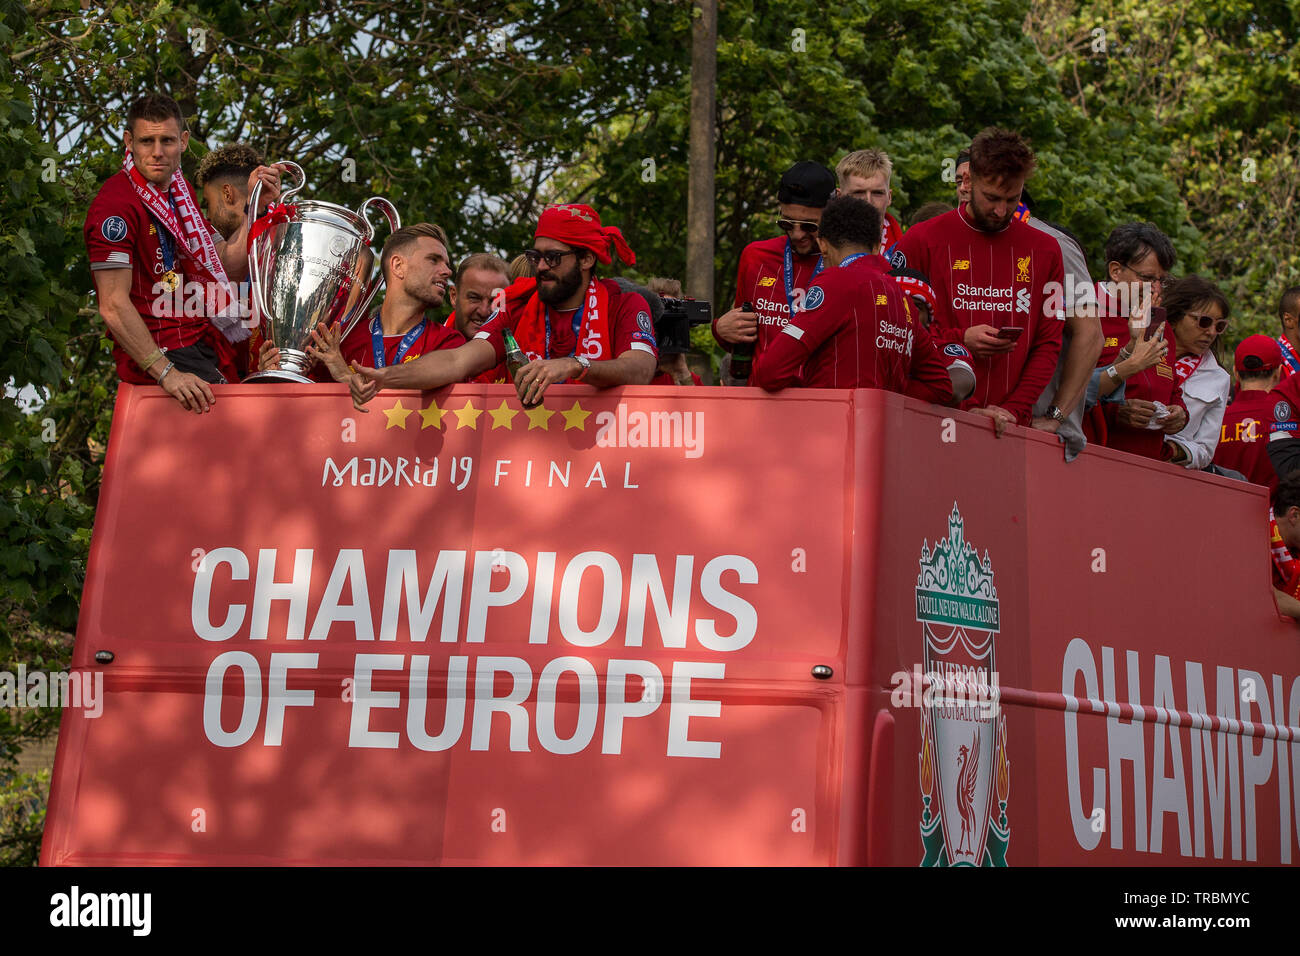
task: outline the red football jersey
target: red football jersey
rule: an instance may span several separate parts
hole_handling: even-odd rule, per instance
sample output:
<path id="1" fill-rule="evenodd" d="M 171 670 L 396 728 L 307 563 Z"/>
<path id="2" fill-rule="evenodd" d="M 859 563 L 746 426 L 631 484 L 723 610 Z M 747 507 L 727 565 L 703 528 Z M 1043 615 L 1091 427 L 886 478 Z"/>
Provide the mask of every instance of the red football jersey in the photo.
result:
<path id="1" fill-rule="evenodd" d="M 467 380 L 471 383 L 490 384 L 503 384 L 508 382 L 508 373 L 506 365 L 502 362 L 496 366 Z M 443 323 L 445 327 L 458 331 L 456 324 L 456 314 L 454 310 Z"/>
<path id="2" fill-rule="evenodd" d="M 790 304 L 798 308 L 823 263 L 820 254 L 802 256 L 791 253 L 791 302 L 787 302 L 784 267 L 787 237 L 780 236 L 750 243 L 742 251 L 738 272 L 734 307 L 739 308 L 747 301 L 752 303 L 758 316 L 758 339 L 755 345 L 755 356 L 760 355 L 790 320 Z M 731 348 L 719 340 L 725 349 Z M 716 318 L 714 329 L 716 339 Z"/>
<path id="3" fill-rule="evenodd" d="M 657 357 L 658 353 L 650 318 L 650 308 L 643 296 L 623 290 L 610 280 L 597 279 L 604 284 L 609 296 L 609 325 L 612 344 L 611 354 L 614 359 L 631 350 L 641 350 Z M 503 333 L 506 328 L 514 332 L 523 315 L 507 308 L 494 313 L 480 328 L 474 339 L 487 341 L 493 346 L 499 365 L 504 363 L 506 354 Z M 574 356 L 578 345 L 573 329 L 572 321 L 578 310 L 551 310 L 552 343 L 550 349 L 550 358 Z"/>
<path id="4" fill-rule="evenodd" d="M 918 320 L 916 311 L 893 279 L 884 273 L 885 260 L 875 256 L 863 256 L 842 267 L 825 270 L 808 289 L 803 306 L 754 360 L 753 382 L 763 388 L 779 388 L 797 384 L 825 388 L 879 388 L 903 392 L 907 384 Z"/>
<path id="5" fill-rule="evenodd" d="M 464 337 L 455 328 L 447 328 L 434 319 L 427 319 L 424 330 L 411 344 L 400 360 L 404 363 L 436 350 L 455 348 L 466 343 Z M 340 353 L 349 368 L 353 362 L 362 367 L 376 367 L 371 326 L 378 313 L 374 313 L 370 318 L 357 322 L 340 344 Z M 407 333 L 382 336 L 386 366 L 398 363 L 397 354 Z M 334 382 L 328 370 L 318 362 L 309 373 L 309 377 L 318 382 Z"/>
<path id="6" fill-rule="evenodd" d="M 904 230 L 897 220 L 890 214 L 886 213 L 883 217 L 881 247 L 882 253 L 889 253 L 902 238 Z"/>
<path id="7" fill-rule="evenodd" d="M 186 273 L 198 274 L 197 262 L 183 244 L 176 241 L 172 269 L 177 283 L 175 292 L 168 293 L 159 285 L 166 272 L 157 226 L 136 194 L 125 171 L 117 172 L 104 183 L 88 209 L 83 232 L 97 293 L 99 272 L 112 269 L 130 268 L 132 275 L 130 298 L 158 346 L 170 349 L 188 346 L 205 339 L 213 344 L 222 360 L 234 357 L 216 343 L 220 335 L 205 314 L 184 314 L 198 310 L 184 307 L 188 293 L 185 284 Z M 120 379 L 138 384 L 153 384 L 155 379 L 144 373 L 114 341 L 113 353 Z M 205 218 L 203 224 L 218 242 L 222 238 Z M 223 369 L 231 379 L 234 366 L 222 361 Z"/>
<path id="8" fill-rule="evenodd" d="M 1163 456 L 1165 432 L 1157 429 L 1142 429 L 1120 424 L 1117 417 L 1120 404 L 1102 402 L 1101 407 L 1106 423 L 1105 446 L 1158 460 Z M 1161 403 L 1168 407 L 1181 407 L 1186 410 L 1181 391 L 1173 366 L 1163 358 L 1159 363 L 1130 377 L 1125 383 L 1125 400 L 1134 399 Z M 1165 336 L 1168 343 L 1170 356 L 1176 354 L 1176 342 L 1172 329 L 1166 327 Z"/>
<path id="9" fill-rule="evenodd" d="M 950 405 L 953 399 L 952 381 L 948 371 L 955 366 L 965 368 L 973 374 L 973 358 L 965 347 L 955 343 L 947 343 L 940 347 L 923 324 L 918 322 L 914 325 L 916 337 L 913 345 L 911 367 L 905 392 L 908 396 L 939 404 Z"/>
<path id="10" fill-rule="evenodd" d="M 1047 309 L 1051 294 L 1063 291 L 1063 266 L 1059 243 L 1054 238 L 1021 222 L 1014 221 L 997 233 L 982 232 L 967 218 L 964 207 L 918 224 L 906 232 L 894 251 L 893 266 L 918 269 L 929 277 L 939 305 L 930 329 L 938 342 L 964 344 L 964 331 L 975 325 L 1024 328 L 1013 350 L 987 358 L 975 358 L 976 391 L 961 407 L 999 406 L 1014 414 L 1021 425 L 1030 425 L 1033 405 L 1052 377 L 1060 352 L 1064 313 Z"/>
<path id="11" fill-rule="evenodd" d="M 1131 335 L 1127 316 L 1119 316 L 1101 315 L 1100 320 L 1103 336 L 1103 347 L 1098 359 L 1096 367 L 1105 368 L 1113 364 L 1117 361 L 1119 353 L 1130 339 Z"/>
<path id="12" fill-rule="evenodd" d="M 1243 473 L 1253 483 L 1267 486 L 1271 493 L 1276 490 L 1278 478 L 1267 453 L 1267 447 L 1273 424 L 1273 410 L 1278 398 L 1266 390 L 1239 390 L 1235 398 L 1226 408 L 1221 426 L 1220 439 L 1214 454 L 1214 464 Z"/>

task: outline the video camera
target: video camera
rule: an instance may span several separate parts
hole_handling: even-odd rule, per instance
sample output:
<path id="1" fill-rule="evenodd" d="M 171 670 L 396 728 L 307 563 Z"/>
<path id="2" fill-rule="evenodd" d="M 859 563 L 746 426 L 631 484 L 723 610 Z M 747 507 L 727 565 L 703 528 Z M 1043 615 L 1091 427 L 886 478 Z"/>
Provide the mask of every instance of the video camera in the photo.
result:
<path id="1" fill-rule="evenodd" d="M 710 302 L 695 299 L 660 296 L 664 311 L 655 319 L 655 335 L 660 354 L 685 354 L 693 351 L 690 338 L 690 330 L 692 326 L 712 323 Z"/>

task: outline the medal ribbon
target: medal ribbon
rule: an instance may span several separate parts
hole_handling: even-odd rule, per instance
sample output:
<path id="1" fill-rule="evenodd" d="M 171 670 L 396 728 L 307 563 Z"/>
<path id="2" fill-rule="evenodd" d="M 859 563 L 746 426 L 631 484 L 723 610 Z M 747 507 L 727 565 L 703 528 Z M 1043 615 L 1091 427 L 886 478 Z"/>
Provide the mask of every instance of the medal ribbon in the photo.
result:
<path id="1" fill-rule="evenodd" d="M 793 319 L 795 312 L 793 301 L 793 258 L 792 245 L 790 240 L 787 236 L 784 253 L 784 283 L 788 309 L 790 318 Z M 824 267 L 824 257 L 820 256 L 810 281 L 814 281 Z"/>
<path id="2" fill-rule="evenodd" d="M 384 368 L 386 364 L 386 358 L 380 313 L 376 312 L 373 316 L 370 329 L 372 337 L 372 348 L 375 368 Z M 426 327 L 427 319 L 423 317 L 419 323 L 405 334 L 399 345 L 394 364 L 400 364 L 410 347 L 423 333 Z"/>
<path id="3" fill-rule="evenodd" d="M 574 314 L 572 321 L 572 328 L 575 344 L 575 355 L 581 342 L 579 332 L 586 307 L 589 298 L 595 294 L 592 287 L 595 283 L 593 278 L 591 285 L 584 295 L 578 310 Z M 543 305 L 543 310 L 545 333 L 544 358 L 551 359 L 551 352 L 552 330 L 549 308 Z"/>

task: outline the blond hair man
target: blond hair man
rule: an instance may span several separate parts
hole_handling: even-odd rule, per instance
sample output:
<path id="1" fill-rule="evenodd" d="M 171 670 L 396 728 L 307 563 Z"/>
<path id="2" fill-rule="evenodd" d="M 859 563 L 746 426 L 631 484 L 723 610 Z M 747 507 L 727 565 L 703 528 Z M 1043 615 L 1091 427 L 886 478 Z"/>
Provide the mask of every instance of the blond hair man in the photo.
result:
<path id="1" fill-rule="evenodd" d="M 888 211 L 892 198 L 890 183 L 892 172 L 892 161 L 882 149 L 865 149 L 849 153 L 841 159 L 836 168 L 839 190 L 841 195 L 849 195 L 866 200 L 879 210 L 882 221 L 881 250 L 888 259 L 891 250 L 903 235 L 903 229 L 899 223 Z"/>

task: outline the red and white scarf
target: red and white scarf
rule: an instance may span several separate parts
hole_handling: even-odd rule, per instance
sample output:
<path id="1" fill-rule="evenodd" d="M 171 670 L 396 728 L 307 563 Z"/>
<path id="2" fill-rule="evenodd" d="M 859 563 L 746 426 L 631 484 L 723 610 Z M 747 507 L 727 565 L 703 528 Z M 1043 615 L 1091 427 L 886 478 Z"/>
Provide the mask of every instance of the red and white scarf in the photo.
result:
<path id="1" fill-rule="evenodd" d="M 536 293 L 536 279 L 523 277 L 506 290 L 508 308 L 518 302 L 522 309 L 514 334 L 521 348 L 532 359 L 561 357 L 554 354 L 555 342 L 557 337 L 556 316 L 551 316 L 551 354 L 547 356 L 545 305 Z M 610 294 L 604 284 L 592 278 L 585 295 L 581 323 L 578 333 L 576 353 L 595 361 L 614 359 L 613 346 L 610 340 Z M 525 294 L 526 300 L 519 302 Z"/>
<path id="2" fill-rule="evenodd" d="M 1188 355 L 1178 359 L 1174 364 L 1174 373 L 1177 384 L 1181 388 L 1196 370 L 1204 359 L 1204 352 L 1200 355 Z"/>
<path id="3" fill-rule="evenodd" d="M 1300 370 L 1300 355 L 1298 355 L 1284 334 L 1277 339 L 1283 358 L 1284 377 L 1288 376 Z"/>
<path id="4" fill-rule="evenodd" d="M 252 331 L 240 321 L 237 296 L 229 281 L 211 236 L 204 224 L 190 187 L 178 169 L 165 191 L 147 180 L 136 167 L 130 149 L 125 152 L 123 167 L 137 196 L 155 220 L 175 238 L 179 248 L 184 247 L 200 267 L 199 281 L 216 283 L 214 294 L 217 305 L 209 319 L 229 342 L 238 342 L 249 337 Z M 213 295 L 205 295 L 205 301 L 213 299 Z"/>

